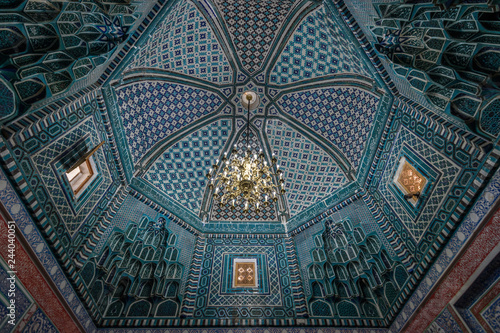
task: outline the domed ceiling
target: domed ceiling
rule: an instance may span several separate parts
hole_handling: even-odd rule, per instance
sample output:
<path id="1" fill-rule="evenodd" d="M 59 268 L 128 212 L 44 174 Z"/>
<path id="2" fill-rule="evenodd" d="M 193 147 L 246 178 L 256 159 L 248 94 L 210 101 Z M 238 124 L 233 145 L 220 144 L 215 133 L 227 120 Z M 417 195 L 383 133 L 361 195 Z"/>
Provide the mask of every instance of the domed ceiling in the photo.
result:
<path id="1" fill-rule="evenodd" d="M 1 13 L 0 42 L 0 125 L 0 202 L 16 226 L 19 256 L 20 281 L 40 304 L 55 297 L 38 293 L 55 291 L 81 332 L 123 332 L 138 328 L 153 332 L 193 329 L 222 332 L 245 327 L 260 332 L 286 327 L 287 332 L 331 332 L 352 327 L 359 331 L 421 332 L 451 304 L 470 282 L 477 272 L 495 252 L 492 211 L 498 207 L 500 154 L 498 116 L 498 47 L 486 58 L 482 50 L 491 47 L 475 38 L 482 37 L 498 44 L 498 8 L 487 3 L 459 4 L 443 10 L 431 2 L 378 4 L 337 0 L 155 0 L 99 0 L 94 1 L 0 0 Z M 268 163 L 274 153 L 285 178 L 286 192 L 278 201 L 259 211 L 221 205 L 208 185 L 206 175 L 211 166 L 235 146 L 262 150 Z M 69 177 L 82 158 L 93 160 L 95 173 L 78 190 Z M 448 36 L 446 53 L 467 67 L 433 57 L 440 43 L 415 40 L 415 36 Z M 466 46 L 476 42 L 476 51 L 455 48 L 454 33 L 475 25 L 483 32 L 468 32 Z M 248 90 L 259 96 L 259 105 L 248 115 L 240 100 Z M 48 314 L 58 328 L 73 323 L 54 310 Z M 253 276 L 253 287 L 238 285 L 237 280 Z M 423 56 L 427 66 L 438 66 L 432 72 L 420 68 Z M 0 260 L 0 274 L 7 271 L 6 260 Z M 423 187 L 413 192 L 411 178 Z M 454 265 L 471 271 L 453 273 Z M 43 273 L 35 280 L 31 266 Z M 36 319 L 28 327 L 42 327 Z M 493 66 L 497 72 L 484 80 Z M 246 276 L 237 267 L 251 269 Z M 471 87 L 483 95 L 470 95 Z"/>
<path id="2" fill-rule="evenodd" d="M 113 123 L 117 136 L 123 140 L 122 157 L 126 157 L 132 186 L 147 192 L 158 201 L 195 225 L 204 224 L 213 231 L 227 222 L 237 222 L 252 225 L 263 223 L 277 231 L 284 230 L 289 222 L 299 225 L 318 209 L 324 210 L 326 201 L 345 187 L 356 187 L 356 181 L 363 173 L 363 161 L 369 138 L 377 139 L 379 133 L 371 133 L 377 118 L 388 112 L 379 112 L 381 99 L 386 92 L 379 88 L 365 58 L 349 36 L 343 25 L 326 4 L 309 1 L 246 1 L 239 4 L 235 1 L 178 1 L 127 57 L 112 79 L 109 91 L 117 102 L 107 102 L 116 116 Z M 209 168 L 226 152 L 230 154 L 232 145 L 245 145 L 246 111 L 239 101 L 245 91 L 252 91 L 259 95 L 260 104 L 250 115 L 250 143 L 255 150 L 263 149 L 267 160 L 274 152 L 285 175 L 287 192 L 280 200 L 257 213 L 253 207 L 246 214 L 240 209 L 233 210 L 214 201 L 205 176 Z"/>

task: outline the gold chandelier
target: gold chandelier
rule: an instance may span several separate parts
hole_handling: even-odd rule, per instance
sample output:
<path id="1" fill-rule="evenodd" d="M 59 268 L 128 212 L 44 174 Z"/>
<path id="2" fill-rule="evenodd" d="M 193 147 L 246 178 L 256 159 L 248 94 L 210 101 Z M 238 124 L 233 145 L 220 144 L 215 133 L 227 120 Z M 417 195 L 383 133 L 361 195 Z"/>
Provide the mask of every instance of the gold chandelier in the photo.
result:
<path id="1" fill-rule="evenodd" d="M 285 193 L 283 174 L 278 165 L 276 165 L 277 160 L 274 152 L 272 155 L 271 164 L 268 164 L 261 148 L 258 153 L 253 153 L 249 141 L 249 133 L 250 107 L 252 103 L 256 107 L 258 96 L 252 92 L 246 92 L 243 95 L 242 105 L 247 104 L 247 108 L 246 151 L 239 153 L 236 143 L 228 160 L 226 151 L 219 166 L 219 159 L 210 169 L 206 176 L 210 180 L 209 187 L 211 190 L 215 187 L 213 198 L 216 199 L 220 197 L 220 205 L 223 206 L 229 203 L 233 209 L 238 205 L 243 204 L 245 213 L 248 211 L 251 205 L 255 206 L 256 212 L 260 212 L 261 205 L 267 206 L 271 201 L 276 202 L 279 196 Z M 277 178 L 280 184 L 279 188 L 273 182 L 272 176 Z M 272 172 L 276 169 L 275 173 Z"/>

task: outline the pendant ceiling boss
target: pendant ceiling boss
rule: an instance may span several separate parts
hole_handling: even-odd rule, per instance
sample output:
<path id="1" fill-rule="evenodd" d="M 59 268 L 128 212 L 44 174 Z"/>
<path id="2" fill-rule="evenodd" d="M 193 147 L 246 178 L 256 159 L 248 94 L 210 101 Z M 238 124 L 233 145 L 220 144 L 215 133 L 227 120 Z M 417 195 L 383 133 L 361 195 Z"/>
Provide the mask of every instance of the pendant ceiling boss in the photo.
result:
<path id="1" fill-rule="evenodd" d="M 206 177 L 210 180 L 209 187 L 211 189 L 215 188 L 213 195 L 214 199 L 220 198 L 220 206 L 230 203 L 233 209 L 239 204 L 243 204 L 244 208 L 244 212 L 248 212 L 251 205 L 255 206 L 256 212 L 260 212 L 261 205 L 267 205 L 272 201 L 276 202 L 279 196 L 285 193 L 283 174 L 276 163 L 277 161 L 275 154 L 273 152 L 270 165 L 266 160 L 262 149 L 258 152 L 253 152 L 249 142 L 249 129 L 250 111 L 255 109 L 258 106 L 259 100 L 258 96 L 253 92 L 245 92 L 242 97 L 242 104 L 248 111 L 247 119 L 246 138 L 246 151 L 239 152 L 236 143 L 228 160 L 226 151 L 220 163 L 218 159 L 209 171 Z M 279 183 L 279 188 L 272 181 L 275 176 Z"/>

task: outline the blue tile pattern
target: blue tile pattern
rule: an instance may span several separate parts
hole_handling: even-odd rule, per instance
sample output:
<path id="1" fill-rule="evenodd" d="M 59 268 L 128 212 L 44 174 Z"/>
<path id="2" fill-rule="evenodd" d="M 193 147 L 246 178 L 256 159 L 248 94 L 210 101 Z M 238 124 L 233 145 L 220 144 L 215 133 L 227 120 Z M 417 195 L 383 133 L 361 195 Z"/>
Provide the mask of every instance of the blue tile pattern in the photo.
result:
<path id="1" fill-rule="evenodd" d="M 448 308 L 445 308 L 431 324 L 426 330 L 425 333 L 441 333 L 448 332 L 461 333 L 463 332 L 459 325 L 455 320 Z"/>
<path id="2" fill-rule="evenodd" d="M 404 127 L 402 127 L 394 144 L 391 156 L 386 167 L 380 183 L 379 189 L 386 201 L 389 203 L 403 223 L 408 229 L 415 240 L 419 241 L 422 236 L 434 219 L 435 215 L 446 198 L 452 184 L 456 182 L 461 169 L 454 163 L 427 144 L 420 138 Z M 397 199 L 393 192 L 389 190 L 389 186 L 393 181 L 393 174 L 399 165 L 399 154 L 403 146 L 411 147 L 411 150 L 418 152 L 422 160 L 436 167 L 443 175 L 436 181 L 435 188 L 429 196 L 425 205 L 419 215 L 414 219 Z"/>
<path id="3" fill-rule="evenodd" d="M 290 274 L 283 239 L 277 238 L 260 239 L 242 240 L 234 238 L 214 239 L 208 238 L 206 242 L 206 250 L 203 257 L 200 282 L 197 294 L 196 304 L 203 304 L 203 306 L 195 306 L 194 317 L 226 317 L 235 311 L 241 316 L 245 317 L 250 313 L 259 318 L 290 317 L 295 315 L 295 309 L 290 281 Z M 230 271 L 232 267 L 232 258 L 257 259 L 259 276 L 264 277 L 259 283 L 259 288 L 251 293 L 245 290 L 236 290 L 231 288 Z"/>
<path id="4" fill-rule="evenodd" d="M 400 332 L 420 306 L 428 295 L 433 291 L 436 284 L 447 272 L 446 268 L 453 264 L 458 255 L 462 251 L 469 241 L 470 237 L 477 231 L 490 211 L 495 208 L 495 204 L 500 197 L 500 171 L 497 170 L 483 192 L 474 204 L 460 225 L 454 233 L 443 250 L 428 271 L 425 278 L 425 283 L 420 283 L 416 289 L 411 295 L 399 314 L 393 323 L 389 332 Z"/>
<path id="5" fill-rule="evenodd" d="M 103 234 L 101 236 L 98 243 L 94 249 L 94 253 L 100 253 L 103 247 L 106 243 L 109 237 L 116 228 L 121 229 L 122 231 L 126 230 L 128 224 L 132 221 L 139 221 L 141 217 L 146 216 L 151 220 L 157 220 L 157 212 L 150 207 L 144 204 L 129 194 L 125 199 L 123 203 L 116 214 L 113 218 Z"/>
<path id="6" fill-rule="evenodd" d="M 168 229 L 176 235 L 177 239 L 176 243 L 178 248 L 180 249 L 180 253 L 177 262 L 184 267 L 189 267 L 192 263 L 193 257 L 193 253 L 195 248 L 196 236 L 191 233 L 178 224 L 174 222 L 170 221 L 168 225 L 167 224 Z M 189 269 L 185 269 L 182 274 L 179 289 L 179 295 L 184 295 L 190 270 Z"/>
<path id="7" fill-rule="evenodd" d="M 257 0 L 231 0 L 227 1 L 217 0 L 215 2 L 224 19 L 239 58 L 243 66 L 249 73 L 253 73 L 259 70 L 263 65 L 265 59 L 272 45 L 278 31 L 285 20 L 294 2 L 289 0 L 276 1 L 270 0 L 261 1 Z M 243 20 L 247 24 L 240 24 Z"/>
<path id="8" fill-rule="evenodd" d="M 277 120 L 268 120 L 266 128 L 269 142 L 272 150 L 277 156 L 278 162 L 284 173 L 284 177 L 286 181 L 286 198 L 291 218 L 295 215 L 347 183 L 348 180 L 343 172 L 331 157 L 317 145 L 313 143 L 308 139 L 282 122 Z"/>
<path id="9" fill-rule="evenodd" d="M 69 234 L 73 235 L 89 215 L 99 201 L 109 189 L 112 184 L 112 180 L 110 172 L 103 149 L 99 149 L 94 155 L 94 160 L 99 171 L 98 179 L 95 181 L 103 180 L 89 196 L 86 202 L 79 206 L 74 206 L 70 195 L 61 185 L 61 177 L 65 176 L 58 174 L 54 169 L 52 163 L 61 153 L 65 151 L 80 139 L 90 134 L 90 139 L 93 147 L 97 146 L 101 140 L 98 134 L 98 125 L 96 125 L 92 117 L 88 117 L 87 119 L 54 142 L 31 156 L 36 171 L 41 177 L 45 186 L 46 191 L 50 194 L 50 199 L 60 215 Z"/>
<path id="10" fill-rule="evenodd" d="M 481 315 L 492 329 L 495 333 L 500 331 L 500 296 L 499 296 L 484 309 Z"/>
<path id="11" fill-rule="evenodd" d="M 374 20 L 379 18 L 379 14 L 377 12 L 373 1 L 363 0 L 354 0 L 350 1 L 345 1 L 344 3 L 349 12 L 352 16 L 351 20 L 356 22 L 363 33 L 363 35 L 368 41 L 372 43 L 375 41 L 375 37 L 371 32 L 370 27 L 374 25 Z M 420 104 L 425 107 L 432 108 L 432 106 L 426 99 L 424 95 L 412 87 L 410 83 L 405 78 L 400 76 L 393 68 L 392 63 L 384 57 L 378 57 L 384 68 L 389 76 L 391 81 L 396 85 L 398 91 L 403 95 Z M 390 4 L 395 2 L 392 0 L 380 0 L 376 2 L 378 3 Z"/>
<path id="12" fill-rule="evenodd" d="M 198 130 L 174 144 L 163 152 L 159 158 L 155 161 L 144 175 L 143 178 L 149 182 L 159 190 L 178 202 L 188 209 L 198 215 L 204 191 L 207 185 L 206 179 L 205 175 L 218 157 L 220 157 L 232 128 L 232 124 L 230 120 L 220 120 Z"/>
<path id="13" fill-rule="evenodd" d="M 350 164 L 356 169 L 359 165 L 378 105 L 379 99 L 375 96 L 363 90 L 352 87 L 344 87 L 316 89 L 288 94 L 283 96 L 278 103 L 285 112 L 335 145 L 345 156 Z"/>
<path id="14" fill-rule="evenodd" d="M 4 119 L 12 115 L 17 111 L 16 98 L 14 91 L 10 87 L 8 83 L 0 76 L 0 98 L 4 102 L 0 104 L 0 119 Z"/>
<path id="15" fill-rule="evenodd" d="M 95 326 L 79 297 L 72 287 L 68 279 L 54 255 L 48 247 L 44 238 L 38 228 L 14 190 L 3 170 L 0 170 L 0 198 L 17 225 L 17 230 L 23 234 L 32 250 L 36 253 L 38 259 L 43 267 L 49 274 L 64 299 L 75 315 L 76 319 L 85 327 L 87 332 L 91 333 L 96 332 Z"/>
<path id="16" fill-rule="evenodd" d="M 121 88 L 117 92 L 117 102 L 121 113 L 125 133 L 134 163 L 138 162 L 156 143 L 204 116 L 214 112 L 222 103 L 223 99 L 214 93 L 178 84 L 163 82 L 147 81 L 129 85 Z"/>
<path id="17" fill-rule="evenodd" d="M 38 308 L 26 325 L 21 333 L 37 333 L 41 332 L 48 333 L 57 333 L 59 332 L 55 326 L 40 308 Z"/>
<path id="18" fill-rule="evenodd" d="M 266 85 L 256 84 L 251 81 L 243 86 L 244 85 L 235 86 L 235 91 L 236 93 L 231 100 L 236 109 L 236 115 L 242 115 L 246 117 L 248 111 L 241 105 L 241 99 L 244 92 L 250 91 L 254 92 L 259 96 L 260 100 L 258 106 L 255 110 L 251 111 L 251 118 L 255 115 L 265 115 L 265 110 L 270 101 L 265 93 L 266 89 Z"/>
<path id="19" fill-rule="evenodd" d="M 166 17 L 156 27 L 151 36 L 135 55 L 125 70 L 140 68 L 158 68 L 181 73 L 215 83 L 232 83 L 233 71 L 223 50 L 216 38 L 211 27 L 191 1 L 178 1 Z"/>
<path id="20" fill-rule="evenodd" d="M 278 84 L 284 84 L 337 73 L 354 73 L 371 77 L 358 52 L 353 43 L 344 34 L 341 23 L 335 21 L 331 13 L 326 11 L 326 7 L 322 6 L 305 17 L 284 48 L 270 76 L 271 83 Z"/>

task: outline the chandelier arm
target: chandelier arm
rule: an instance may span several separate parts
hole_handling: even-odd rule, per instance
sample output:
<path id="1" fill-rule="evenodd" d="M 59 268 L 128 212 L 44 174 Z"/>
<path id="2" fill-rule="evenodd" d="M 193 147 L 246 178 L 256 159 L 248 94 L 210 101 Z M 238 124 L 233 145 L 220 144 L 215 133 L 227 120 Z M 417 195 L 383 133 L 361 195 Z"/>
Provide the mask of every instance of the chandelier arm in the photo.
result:
<path id="1" fill-rule="evenodd" d="M 250 102 L 252 99 L 252 94 L 247 94 L 244 98 L 248 101 L 247 110 L 247 118 L 246 139 L 243 141 L 247 147 L 243 149 L 243 153 L 239 153 L 235 143 L 231 157 L 227 159 L 227 152 L 221 160 L 220 168 L 218 159 L 207 174 L 207 178 L 210 180 L 209 187 L 213 188 L 216 183 L 217 185 L 213 194 L 213 198 L 219 198 L 221 206 L 230 203 L 233 209 L 238 205 L 244 205 L 243 212 L 247 213 L 251 205 L 255 207 L 257 212 L 260 212 L 260 206 L 261 202 L 265 206 L 277 201 L 279 197 L 284 194 L 284 174 L 279 168 L 275 154 L 273 152 L 270 164 L 266 160 L 262 149 L 257 153 L 252 153 L 249 137 L 250 131 Z"/>

